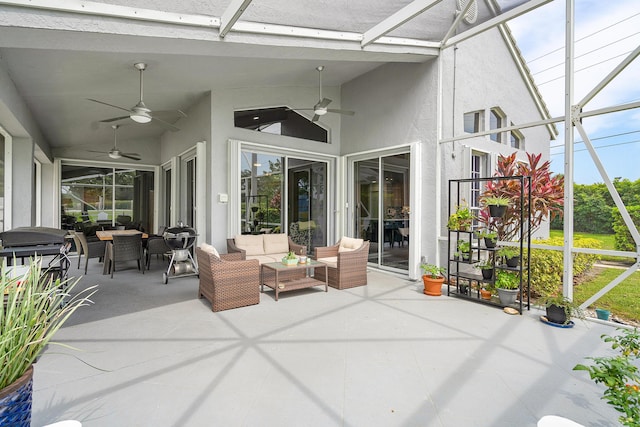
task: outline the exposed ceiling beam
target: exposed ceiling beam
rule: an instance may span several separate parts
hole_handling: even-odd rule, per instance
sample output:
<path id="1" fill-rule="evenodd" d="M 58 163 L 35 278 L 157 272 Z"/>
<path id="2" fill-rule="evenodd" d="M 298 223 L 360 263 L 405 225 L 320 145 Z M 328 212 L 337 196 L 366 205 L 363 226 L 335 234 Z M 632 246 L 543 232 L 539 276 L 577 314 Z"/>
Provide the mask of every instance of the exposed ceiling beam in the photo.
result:
<path id="1" fill-rule="evenodd" d="M 365 32 L 362 39 L 361 46 L 364 47 L 372 43 L 381 37 L 397 28 L 438 3 L 443 0 L 414 0 L 413 2 L 406 6 Z"/>
<path id="2" fill-rule="evenodd" d="M 463 10 L 457 12 L 456 18 L 443 38 L 442 45 L 445 45 L 448 40 L 457 28 L 460 22 L 465 16 L 473 4 L 474 4 L 474 0 L 469 0 L 464 7 Z"/>
<path id="3" fill-rule="evenodd" d="M 531 0 L 523 4 L 499 15 L 460 34 L 451 38 L 449 42 L 443 45 L 443 49 L 454 45 L 503 23 L 509 20 L 517 17 L 546 4 L 554 0 Z"/>
<path id="4" fill-rule="evenodd" d="M 252 0 L 232 0 L 232 1 L 222 15 L 220 21 L 220 26 L 219 37 L 224 38 L 249 5 Z"/>

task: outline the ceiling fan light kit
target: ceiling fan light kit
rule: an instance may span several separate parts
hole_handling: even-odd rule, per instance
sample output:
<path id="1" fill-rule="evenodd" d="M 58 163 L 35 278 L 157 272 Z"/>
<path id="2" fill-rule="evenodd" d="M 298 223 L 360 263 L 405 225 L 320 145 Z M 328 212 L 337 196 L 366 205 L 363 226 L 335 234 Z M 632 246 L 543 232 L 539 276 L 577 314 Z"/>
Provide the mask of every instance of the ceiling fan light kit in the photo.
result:
<path id="1" fill-rule="evenodd" d="M 139 102 L 131 108 L 125 108 L 121 106 L 115 105 L 99 100 L 88 98 L 88 100 L 122 110 L 128 112 L 129 116 L 122 116 L 100 121 L 106 123 L 117 121 L 129 118 L 137 123 L 145 124 L 154 121 L 159 124 L 172 131 L 176 131 L 180 128 L 157 116 L 169 113 L 172 117 L 179 118 L 183 118 L 187 116 L 185 113 L 179 110 L 173 111 L 162 111 L 153 113 L 151 109 L 147 107 L 143 100 L 144 88 L 143 72 L 147 69 L 147 65 L 142 62 L 134 63 L 134 68 L 139 71 Z"/>
<path id="2" fill-rule="evenodd" d="M 316 122 L 320 117 L 325 115 L 328 113 L 336 113 L 344 115 L 348 115 L 353 116 L 355 113 L 352 111 L 337 109 L 330 109 L 326 107 L 333 101 L 330 99 L 324 98 L 322 94 L 322 71 L 324 70 L 324 66 L 319 66 L 315 68 L 318 72 L 318 92 L 319 96 L 318 101 L 312 108 L 294 108 L 294 110 L 309 110 L 313 111 L 314 115 L 311 119 L 312 122 Z"/>

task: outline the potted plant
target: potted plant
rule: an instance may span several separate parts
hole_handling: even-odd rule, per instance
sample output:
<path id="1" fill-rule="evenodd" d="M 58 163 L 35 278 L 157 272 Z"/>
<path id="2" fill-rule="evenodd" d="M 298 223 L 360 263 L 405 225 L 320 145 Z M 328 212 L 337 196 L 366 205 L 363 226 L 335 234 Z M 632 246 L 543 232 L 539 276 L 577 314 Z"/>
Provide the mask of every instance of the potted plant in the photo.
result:
<path id="1" fill-rule="evenodd" d="M 622 333 L 616 336 L 602 335 L 604 342 L 611 343 L 612 350 L 616 350 L 619 354 L 600 357 L 587 357 L 593 361 L 592 365 L 577 364 L 573 369 L 587 371 L 593 381 L 606 387 L 602 398 L 621 414 L 618 420 L 620 424 L 628 427 L 637 426 L 640 419 L 640 378 L 636 361 L 640 358 L 640 337 L 638 329 L 617 329 Z"/>
<path id="2" fill-rule="evenodd" d="M 89 297 L 95 292 L 93 286 L 69 299 L 69 295 L 79 280 L 62 282 L 47 271 L 41 271 L 41 260 L 32 260 L 27 268 L 17 274 L 20 269 L 2 266 L 0 273 L 0 289 L 4 297 L 3 305 L 0 309 L 0 425 L 29 426 L 31 417 L 31 405 L 33 364 L 46 346 L 50 343 L 53 336 L 69 317 L 81 306 L 87 305 Z"/>
<path id="3" fill-rule="evenodd" d="M 482 276 L 484 280 L 491 280 L 493 279 L 494 271 L 494 267 L 492 263 L 487 259 L 488 260 L 483 260 L 478 263 L 479 264 L 474 265 L 474 267 L 480 269 L 481 271 Z"/>
<path id="4" fill-rule="evenodd" d="M 492 283 L 484 283 L 480 290 L 480 295 L 482 299 L 487 300 L 491 300 L 492 294 L 493 294 L 494 286 Z"/>
<path id="5" fill-rule="evenodd" d="M 463 240 L 462 239 L 457 241 L 457 251 L 461 257 L 463 261 L 469 261 L 470 257 L 471 247 L 471 245 L 469 241 Z"/>
<path id="6" fill-rule="evenodd" d="M 481 199 L 484 204 L 488 206 L 489 210 L 490 217 L 502 217 L 505 213 L 510 201 L 508 197 L 488 195 Z"/>
<path id="7" fill-rule="evenodd" d="M 515 303 L 517 295 L 518 295 L 520 286 L 520 276 L 514 272 L 501 270 L 496 275 L 495 287 L 497 288 L 498 294 L 501 304 L 506 305 L 510 305 Z"/>
<path id="8" fill-rule="evenodd" d="M 520 258 L 520 252 L 518 248 L 514 247 L 501 247 L 497 252 L 497 256 L 503 258 L 507 266 L 513 268 L 518 267 L 519 262 Z"/>
<path id="9" fill-rule="evenodd" d="M 294 266 L 298 264 L 298 259 L 294 252 L 293 251 L 289 251 L 287 255 L 282 258 L 282 263 L 285 265 L 290 266 Z"/>
<path id="10" fill-rule="evenodd" d="M 478 238 L 483 239 L 484 239 L 485 246 L 488 248 L 495 248 L 497 243 L 497 233 L 486 228 L 478 232 Z"/>
<path id="11" fill-rule="evenodd" d="M 447 226 L 451 230 L 468 231 L 472 224 L 474 217 L 473 213 L 469 207 L 465 202 L 461 204 L 456 206 L 456 211 L 450 215 Z"/>
<path id="12" fill-rule="evenodd" d="M 538 300 L 538 304 L 546 308 L 546 318 L 549 322 L 557 324 L 566 325 L 570 324 L 573 317 L 584 319 L 585 315 L 583 311 L 578 304 L 575 303 L 571 300 L 561 295 L 548 295 L 542 297 Z"/>
<path id="13" fill-rule="evenodd" d="M 423 272 L 423 276 L 422 276 L 424 288 L 423 293 L 427 295 L 434 296 L 441 296 L 442 285 L 444 282 L 444 278 L 445 268 L 437 266 L 433 264 L 424 263 L 419 266 Z"/>

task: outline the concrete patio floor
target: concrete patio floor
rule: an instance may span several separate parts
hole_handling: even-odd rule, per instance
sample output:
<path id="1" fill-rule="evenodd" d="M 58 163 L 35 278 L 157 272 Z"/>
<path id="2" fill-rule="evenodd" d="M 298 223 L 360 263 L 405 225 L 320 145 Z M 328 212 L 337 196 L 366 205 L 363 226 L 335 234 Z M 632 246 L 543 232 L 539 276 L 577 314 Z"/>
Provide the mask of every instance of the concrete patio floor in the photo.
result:
<path id="1" fill-rule="evenodd" d="M 420 284 L 379 272 L 369 272 L 369 286 L 342 291 L 319 288 L 281 294 L 277 303 L 271 290 L 261 295 L 260 305 L 213 313 L 206 301 L 197 299 L 197 277 L 172 278 L 163 286 L 160 262 L 152 260 L 152 269 L 143 275 L 133 268 L 116 272 L 113 279 L 101 275 L 102 265 L 92 258 L 80 287 L 100 284 L 92 306 L 80 309 L 56 336 L 56 340 L 79 350 L 50 345 L 35 366 L 32 426 L 38 426 L 66 419 L 77 419 L 85 426 L 532 426 L 544 415 L 561 415 L 587 426 L 616 426 L 618 414 L 600 399 L 603 390 L 591 382 L 585 372 L 571 371 L 585 356 L 607 354 L 611 349 L 600 340 L 600 334 L 616 332 L 608 325 L 578 321 L 573 329 L 554 328 L 539 321 L 540 311 L 535 310 L 511 317 L 499 309 L 449 297 L 428 297 L 422 294 Z M 69 274 L 81 275 L 73 265 Z"/>

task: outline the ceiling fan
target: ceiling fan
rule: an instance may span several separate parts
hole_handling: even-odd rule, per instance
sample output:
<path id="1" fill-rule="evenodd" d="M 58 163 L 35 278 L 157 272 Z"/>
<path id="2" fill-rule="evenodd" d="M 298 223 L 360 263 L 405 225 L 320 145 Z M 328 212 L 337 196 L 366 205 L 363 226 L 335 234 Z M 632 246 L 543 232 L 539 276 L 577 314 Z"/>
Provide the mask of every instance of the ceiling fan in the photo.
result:
<path id="1" fill-rule="evenodd" d="M 313 111 L 314 115 L 311 121 L 314 122 L 318 120 L 322 116 L 328 113 L 336 113 L 340 114 L 353 116 L 355 112 L 347 110 L 335 109 L 330 109 L 326 107 L 333 101 L 330 99 L 322 97 L 322 71 L 324 70 L 324 66 L 319 66 L 315 68 L 318 72 L 319 86 L 319 99 L 317 103 L 311 108 L 294 109 L 302 111 L 306 110 Z"/>
<path id="2" fill-rule="evenodd" d="M 170 120 L 173 118 L 179 118 L 186 117 L 186 114 L 180 110 L 170 111 L 158 111 L 154 112 L 146 106 L 143 100 L 143 71 L 147 68 L 147 64 L 140 62 L 133 65 L 139 72 L 140 89 L 139 102 L 134 106 L 129 109 L 102 101 L 88 98 L 88 100 L 122 110 L 127 111 L 129 115 L 102 120 L 101 122 L 107 123 L 124 119 L 129 118 L 138 123 L 148 123 L 153 120 L 173 131 L 179 130 L 179 128 L 168 122 L 158 116 L 165 116 L 165 119 Z"/>
<path id="3" fill-rule="evenodd" d="M 121 151 L 117 148 L 117 130 L 120 126 L 116 124 L 111 126 L 114 131 L 114 144 L 113 148 L 106 153 L 110 158 L 115 159 L 119 159 L 123 157 L 126 158 L 137 161 L 141 160 L 141 156 L 136 153 L 125 153 Z M 106 154 L 102 151 L 87 150 L 91 152 Z"/>

